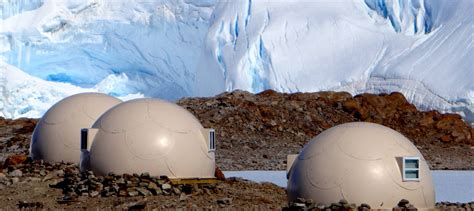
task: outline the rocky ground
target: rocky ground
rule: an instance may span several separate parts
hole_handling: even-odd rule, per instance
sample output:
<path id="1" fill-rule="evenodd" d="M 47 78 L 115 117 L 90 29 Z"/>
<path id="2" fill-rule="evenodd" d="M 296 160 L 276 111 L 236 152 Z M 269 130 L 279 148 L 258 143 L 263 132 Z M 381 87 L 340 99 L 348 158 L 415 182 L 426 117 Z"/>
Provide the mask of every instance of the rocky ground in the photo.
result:
<path id="1" fill-rule="evenodd" d="M 457 114 L 441 114 L 435 111 L 421 112 L 407 102 L 402 94 L 376 95 L 367 94 L 355 96 L 342 92 L 326 92 L 285 94 L 267 91 L 255 95 L 240 90 L 210 98 L 191 98 L 181 99 L 178 103 L 196 115 L 205 127 L 215 128 L 217 132 L 217 165 L 224 170 L 285 170 L 287 154 L 297 153 L 310 139 L 326 129 L 342 123 L 356 121 L 367 121 L 379 123 L 391 127 L 411 139 L 423 154 L 432 169 L 465 169 L 474 170 L 474 129 L 464 122 Z M 37 119 L 26 119 L 10 120 L 0 118 L 0 191 L 0 208 L 12 209 L 23 208 L 85 208 L 89 209 L 106 208 L 159 208 L 232 208 L 279 209 L 287 205 L 285 190 L 272 184 L 260 184 L 233 178 L 208 186 L 183 186 L 163 187 L 167 182 L 136 175 L 115 176 L 111 179 L 79 174 L 76 166 L 72 164 L 31 161 L 27 157 L 31 134 L 36 124 Z M 439 208 L 448 209 L 456 207 L 468 210 L 473 208 L 474 204 L 458 204 L 445 202 L 438 204 Z M 293 204 L 293 208 L 304 208 L 323 209 L 323 207 L 307 202 Z M 346 203 L 330 205 L 341 210 L 353 206 Z M 364 206 L 356 205 L 362 210 Z"/>
<path id="2" fill-rule="evenodd" d="M 0 174 L 0 209 L 12 210 L 20 208 L 74 209 L 145 209 L 196 208 L 214 209 L 220 208 L 269 209 L 277 209 L 286 205 L 286 195 L 284 189 L 270 183 L 264 183 L 260 184 L 236 178 L 228 178 L 215 184 L 195 185 L 171 185 L 167 179 L 154 178 L 146 175 L 112 175 L 104 177 L 97 177 L 91 172 L 80 174 L 76 165 L 59 163 L 54 164 L 38 163 L 31 163 L 27 160 L 25 164 L 10 166 L 8 170 Z"/>
<path id="3" fill-rule="evenodd" d="M 224 170 L 244 170 L 251 169 L 284 170 L 286 166 L 286 155 L 297 153 L 313 137 L 325 130 L 338 124 L 355 121 L 366 121 L 382 124 L 400 132 L 413 141 L 428 162 L 431 169 L 474 169 L 474 129 L 464 122 L 458 114 L 441 114 L 436 111 L 423 112 L 418 110 L 412 104 L 408 103 L 403 95 L 398 93 L 376 95 L 370 94 L 364 94 L 353 97 L 349 93 L 341 92 L 325 92 L 284 94 L 269 90 L 258 94 L 253 94 L 242 91 L 235 91 L 231 93 L 224 93 L 212 98 L 190 98 L 182 99 L 178 103 L 196 115 L 205 127 L 215 128 L 218 139 L 217 163 Z"/>

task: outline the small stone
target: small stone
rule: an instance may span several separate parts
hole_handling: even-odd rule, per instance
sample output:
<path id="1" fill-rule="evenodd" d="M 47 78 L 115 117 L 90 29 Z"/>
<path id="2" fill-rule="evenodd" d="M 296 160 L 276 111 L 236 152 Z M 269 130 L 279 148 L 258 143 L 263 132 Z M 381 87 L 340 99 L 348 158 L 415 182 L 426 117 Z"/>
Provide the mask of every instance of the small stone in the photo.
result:
<path id="1" fill-rule="evenodd" d="M 116 180 L 116 183 L 120 185 L 126 184 L 125 183 L 125 182 L 124 178 L 120 178 Z"/>
<path id="2" fill-rule="evenodd" d="M 41 175 L 39 176 L 45 176 L 47 174 L 45 170 L 40 170 L 39 174 Z"/>
<path id="3" fill-rule="evenodd" d="M 9 173 L 9 176 L 16 177 L 21 177 L 23 174 L 21 170 L 17 169 Z"/>
<path id="4" fill-rule="evenodd" d="M 150 182 L 147 187 L 149 190 L 155 190 L 159 188 L 156 184 L 157 183 L 151 182 Z"/>
<path id="5" fill-rule="evenodd" d="M 84 185 L 82 185 L 76 189 L 81 193 L 88 192 L 88 187 Z"/>
<path id="6" fill-rule="evenodd" d="M 173 187 L 169 184 L 167 183 L 163 184 L 162 183 L 161 188 L 164 190 L 169 190 Z"/>
<path id="7" fill-rule="evenodd" d="M 153 195 L 161 195 L 163 193 L 161 189 L 159 188 L 155 189 L 149 191 L 151 191 Z"/>
<path id="8" fill-rule="evenodd" d="M 140 175 L 140 177 L 145 178 L 150 178 L 150 174 L 147 172 L 143 173 Z"/>
<path id="9" fill-rule="evenodd" d="M 35 177 L 29 177 L 27 180 L 31 182 L 37 182 L 41 181 L 41 178 Z"/>
<path id="10" fill-rule="evenodd" d="M 62 170 L 58 170 L 56 171 L 52 174 L 56 177 L 60 177 L 64 176 L 64 171 Z"/>
<path id="11" fill-rule="evenodd" d="M 126 194 L 128 194 L 126 190 L 120 190 L 118 194 L 120 197 L 124 197 L 128 195 Z"/>
<path id="12" fill-rule="evenodd" d="M 9 157 L 5 160 L 5 161 L 3 166 L 6 167 L 10 166 L 14 166 L 25 162 L 28 159 L 26 155 L 13 155 Z"/>
<path id="13" fill-rule="evenodd" d="M 182 191 L 178 188 L 174 187 L 172 188 L 174 193 L 177 195 L 179 195 L 181 192 Z"/>
<path id="14" fill-rule="evenodd" d="M 403 208 L 407 206 L 408 203 L 409 205 L 409 201 L 405 199 L 402 199 L 402 201 L 401 199 L 397 205 L 399 207 Z"/>
<path id="15" fill-rule="evenodd" d="M 140 188 L 136 188 L 136 189 L 141 195 L 146 196 L 152 195 L 152 194 L 151 192 L 144 188 L 138 187 Z"/>
<path id="16" fill-rule="evenodd" d="M 370 209 L 372 207 L 370 205 L 366 203 L 362 203 L 361 206 L 361 207 L 365 207 Z"/>
<path id="17" fill-rule="evenodd" d="M 89 193 L 90 198 L 91 197 L 95 197 L 99 195 L 99 192 L 97 191 L 93 191 Z"/>
<path id="18" fill-rule="evenodd" d="M 225 180 L 225 176 L 222 171 L 221 171 L 219 167 L 216 166 L 215 170 L 215 174 L 214 172 L 216 178 L 219 180 Z"/>
<path id="19" fill-rule="evenodd" d="M 305 203 L 297 202 L 293 202 L 293 204 L 292 202 L 290 206 L 291 208 L 289 209 L 294 208 L 296 210 L 300 210 L 306 207 L 306 204 Z"/>
<path id="20" fill-rule="evenodd" d="M 49 174 L 45 176 L 42 180 L 43 182 L 46 181 L 50 180 L 54 177 L 53 176 L 52 174 Z"/>
<path id="21" fill-rule="evenodd" d="M 130 191 L 129 193 L 128 191 L 128 196 L 132 197 L 140 195 L 139 194 L 139 192 L 137 191 Z"/>
<path id="22" fill-rule="evenodd" d="M 343 205 L 347 205 L 348 203 L 349 202 L 345 199 L 341 199 L 339 202 L 339 204 Z"/>
<path id="23" fill-rule="evenodd" d="M 185 201 L 187 199 L 187 195 L 185 193 L 181 193 L 179 199 L 179 201 Z"/>
<path id="24" fill-rule="evenodd" d="M 128 210 L 144 210 L 146 207 L 147 202 L 145 201 L 140 201 L 138 202 L 137 202 L 128 207 L 127 211 Z"/>
<path id="25" fill-rule="evenodd" d="M 304 198 L 298 197 L 295 202 L 298 203 L 305 203 L 306 201 Z"/>
<path id="26" fill-rule="evenodd" d="M 107 192 L 103 193 L 103 196 L 108 197 L 117 195 L 116 194 L 116 192 L 112 191 L 105 191 Z"/>
<path id="27" fill-rule="evenodd" d="M 229 205 L 232 203 L 232 198 L 227 198 L 227 197 L 225 198 L 217 199 L 217 202 L 218 204 Z"/>
<path id="28" fill-rule="evenodd" d="M 11 177 L 12 184 L 15 184 L 19 182 L 21 180 L 17 177 L 13 177 L 12 179 Z"/>

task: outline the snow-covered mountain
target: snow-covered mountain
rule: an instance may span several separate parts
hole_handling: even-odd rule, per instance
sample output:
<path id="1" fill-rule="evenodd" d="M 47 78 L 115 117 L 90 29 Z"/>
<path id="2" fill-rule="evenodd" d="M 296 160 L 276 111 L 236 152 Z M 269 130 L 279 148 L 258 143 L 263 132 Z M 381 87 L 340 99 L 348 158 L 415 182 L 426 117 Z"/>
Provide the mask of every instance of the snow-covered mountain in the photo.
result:
<path id="1" fill-rule="evenodd" d="M 0 60 L 7 63 L 0 67 L 25 71 L 25 77 L 37 77 L 38 83 L 70 84 L 79 89 L 100 91 L 117 96 L 135 94 L 174 100 L 186 96 L 205 96 L 241 88 L 255 93 L 269 88 L 285 92 L 301 92 L 325 90 L 344 90 L 352 93 L 401 91 L 413 103 L 423 109 L 435 109 L 460 113 L 469 121 L 474 122 L 474 51 L 473 45 L 474 19 L 471 14 L 474 9 L 474 0 L 412 0 L 401 1 L 389 0 L 295 0 L 291 1 L 251 0 L 244 1 L 184 0 L 135 1 L 77 0 L 56 1 L 52 0 L 0 0 Z M 38 116 L 57 99 L 45 98 L 43 107 L 19 108 L 9 102 L 0 106 L 1 115 L 9 117 Z M 0 96 L 0 101 L 10 102 L 14 99 L 32 99 L 31 95 L 11 94 Z M 74 93 L 62 88 L 63 96 Z M 13 90 L 12 86 L 7 87 L 0 82 L 4 90 Z M 57 85 L 47 85 L 44 90 L 53 89 Z"/>

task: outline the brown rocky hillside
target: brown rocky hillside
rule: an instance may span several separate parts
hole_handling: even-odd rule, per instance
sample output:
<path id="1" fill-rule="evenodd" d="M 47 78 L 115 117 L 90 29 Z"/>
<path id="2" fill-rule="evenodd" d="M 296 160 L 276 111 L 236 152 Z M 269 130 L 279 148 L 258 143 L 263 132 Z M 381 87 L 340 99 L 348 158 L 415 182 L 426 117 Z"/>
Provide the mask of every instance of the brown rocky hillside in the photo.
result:
<path id="1" fill-rule="evenodd" d="M 177 103 L 184 107 L 197 116 L 205 127 L 211 127 L 217 129 L 218 139 L 217 163 L 225 170 L 259 169 L 282 170 L 286 168 L 286 154 L 296 153 L 313 137 L 333 126 L 343 123 L 355 121 L 366 121 L 382 124 L 400 132 L 413 141 L 428 161 L 432 169 L 474 169 L 474 130 L 456 114 L 441 114 L 436 111 L 429 111 L 425 112 L 417 110 L 415 106 L 407 102 L 404 96 L 399 93 L 383 94 L 378 95 L 370 94 L 364 94 L 353 96 L 345 92 L 326 92 L 286 94 L 268 90 L 257 94 L 253 94 L 243 91 L 235 91 L 208 98 L 188 98 L 182 99 Z"/>

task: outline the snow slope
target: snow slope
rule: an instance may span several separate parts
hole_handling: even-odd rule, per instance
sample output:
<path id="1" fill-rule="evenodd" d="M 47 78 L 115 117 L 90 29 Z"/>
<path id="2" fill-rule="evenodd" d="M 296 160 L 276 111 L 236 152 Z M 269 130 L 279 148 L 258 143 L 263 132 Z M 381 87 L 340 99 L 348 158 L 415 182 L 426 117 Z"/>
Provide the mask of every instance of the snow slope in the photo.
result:
<path id="1" fill-rule="evenodd" d="M 139 95 L 164 98 L 171 100 L 186 96 L 205 96 L 241 88 L 255 93 L 269 88 L 284 92 L 304 92 L 324 90 L 344 90 L 352 93 L 401 91 L 413 103 L 423 109 L 434 109 L 459 113 L 474 123 L 473 16 L 474 4 L 472 0 L 445 1 L 441 0 L 299 0 L 285 1 L 263 0 L 229 1 L 203 0 L 139 0 L 135 1 L 119 0 L 110 1 L 104 0 L 0 0 L 0 61 L 5 62 L 0 66 L 1 78 L 9 78 L 12 72 L 22 71 L 26 74 L 15 73 L 17 81 L 33 80 L 45 89 L 34 96 L 25 91 L 20 95 L 10 91 L 21 83 L 0 84 L 9 94 L 0 96 L 3 108 L 0 115 L 14 118 L 22 116 L 38 117 L 59 98 L 81 91 L 99 91 L 116 96 Z M 70 92 L 61 87 L 65 84 L 72 85 Z M 42 106 L 26 106 L 41 101 Z M 17 106 L 16 101 L 24 102 L 24 106 Z"/>

